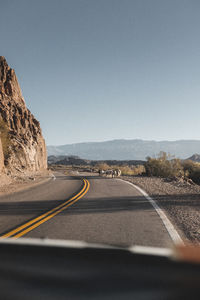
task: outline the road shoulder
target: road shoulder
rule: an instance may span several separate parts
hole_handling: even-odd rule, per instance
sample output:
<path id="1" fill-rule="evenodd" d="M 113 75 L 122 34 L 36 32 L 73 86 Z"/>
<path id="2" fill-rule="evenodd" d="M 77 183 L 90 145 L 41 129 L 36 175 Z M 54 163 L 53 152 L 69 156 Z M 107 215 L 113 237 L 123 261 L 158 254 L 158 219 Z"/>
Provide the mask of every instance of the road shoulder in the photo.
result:
<path id="1" fill-rule="evenodd" d="M 122 176 L 122 179 L 130 182 L 138 186 L 147 192 L 158 204 L 164 211 L 170 220 L 175 226 L 178 232 L 184 240 L 190 242 L 199 243 L 200 241 L 200 186 L 196 185 L 190 185 L 185 183 L 175 182 L 176 181 L 169 182 L 162 178 L 150 177 L 145 177 L 137 176 L 133 177 L 127 176 Z"/>
<path id="2" fill-rule="evenodd" d="M 13 177 L 5 175 L 6 174 L 1 175 L 0 196 L 1 197 L 25 190 L 27 190 L 33 187 L 35 187 L 48 181 L 52 179 L 53 179 L 54 176 L 52 172 L 47 170 L 47 171 L 42 172 L 24 176 L 17 176 Z"/>

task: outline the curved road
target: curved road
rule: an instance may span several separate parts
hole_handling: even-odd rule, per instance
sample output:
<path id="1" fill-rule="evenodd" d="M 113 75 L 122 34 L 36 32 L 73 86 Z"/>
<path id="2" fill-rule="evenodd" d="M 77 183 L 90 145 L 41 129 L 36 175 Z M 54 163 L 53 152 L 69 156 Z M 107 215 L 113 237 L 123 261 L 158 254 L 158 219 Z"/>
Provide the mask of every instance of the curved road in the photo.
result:
<path id="1" fill-rule="evenodd" d="M 11 195 L 0 197 L 0 232 L 2 236 L 18 228 L 18 233 L 22 232 L 23 237 L 45 238 L 73 240 L 79 240 L 94 243 L 100 243 L 121 246 L 139 245 L 159 247 L 167 247 L 172 245 L 172 241 L 158 214 L 146 198 L 137 190 L 132 186 L 120 180 L 95 176 L 84 176 L 85 181 L 80 177 L 70 177 L 55 172 L 56 180 L 52 179 L 45 183 Z M 31 225 L 38 224 L 33 230 L 24 231 L 31 226 L 29 220 L 33 220 Z M 77 200 L 72 203 L 73 199 Z M 79 197 L 75 195 L 79 193 Z"/>

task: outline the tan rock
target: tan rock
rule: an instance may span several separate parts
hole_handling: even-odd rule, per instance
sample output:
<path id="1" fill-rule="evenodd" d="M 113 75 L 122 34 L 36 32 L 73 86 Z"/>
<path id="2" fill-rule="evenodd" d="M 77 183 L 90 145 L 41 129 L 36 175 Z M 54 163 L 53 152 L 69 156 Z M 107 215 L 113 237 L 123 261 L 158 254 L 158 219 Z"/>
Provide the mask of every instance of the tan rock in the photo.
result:
<path id="1" fill-rule="evenodd" d="M 9 67 L 4 57 L 0 55 L 0 116 L 8 126 L 10 139 L 9 148 L 9 155 L 5 159 L 6 168 L 12 170 L 21 170 L 38 171 L 47 168 L 47 160 L 46 147 L 39 123 L 27 108 L 24 100 L 22 96 L 21 90 L 14 70 Z"/>
<path id="2" fill-rule="evenodd" d="M 1 174 L 4 169 L 4 156 L 3 152 L 1 138 L 0 141 L 0 172 Z"/>

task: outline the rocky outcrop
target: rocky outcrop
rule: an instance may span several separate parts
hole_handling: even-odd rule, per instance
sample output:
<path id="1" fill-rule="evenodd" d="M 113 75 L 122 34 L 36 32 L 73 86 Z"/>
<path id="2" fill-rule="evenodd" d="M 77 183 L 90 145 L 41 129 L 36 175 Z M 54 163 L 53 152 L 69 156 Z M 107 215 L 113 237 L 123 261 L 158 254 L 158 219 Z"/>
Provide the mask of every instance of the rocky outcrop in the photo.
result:
<path id="1" fill-rule="evenodd" d="M 14 70 L 9 67 L 4 57 L 0 55 L 0 121 L 4 123 L 8 130 L 8 135 L 7 144 L 3 145 L 4 153 L 6 151 L 6 155 L 4 155 L 4 162 L 7 170 L 16 171 L 28 170 L 29 171 L 38 171 L 47 168 L 47 162 L 46 147 L 39 123 L 27 108 L 21 92 L 21 90 Z"/>
<path id="2" fill-rule="evenodd" d="M 0 174 L 4 169 L 4 157 L 2 145 L 1 138 L 0 140 Z"/>

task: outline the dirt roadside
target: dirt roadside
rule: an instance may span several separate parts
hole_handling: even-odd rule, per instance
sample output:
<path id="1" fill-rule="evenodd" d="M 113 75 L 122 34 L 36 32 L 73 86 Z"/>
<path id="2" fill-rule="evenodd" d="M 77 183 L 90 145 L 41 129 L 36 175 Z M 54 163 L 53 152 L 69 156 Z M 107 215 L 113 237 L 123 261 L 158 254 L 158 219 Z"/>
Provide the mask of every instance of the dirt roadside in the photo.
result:
<path id="1" fill-rule="evenodd" d="M 143 177 L 137 176 L 133 177 L 129 176 L 122 176 L 121 179 L 126 180 L 135 184 L 145 190 L 153 199 L 157 201 L 158 205 L 163 209 L 171 221 L 176 227 L 178 231 L 184 240 L 195 243 L 200 243 L 200 186 L 195 184 L 191 185 L 185 182 L 181 182 L 173 181 L 169 182 L 162 178 L 150 177 Z"/>
<path id="2" fill-rule="evenodd" d="M 9 176 L 5 174 L 1 174 L 0 179 L 0 196 L 11 194 L 19 191 L 28 189 L 34 186 L 40 185 L 49 180 L 53 177 L 53 175 L 52 171 L 48 170 L 46 170 L 46 171 L 34 173 L 28 173 L 14 176 Z"/>

